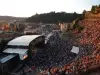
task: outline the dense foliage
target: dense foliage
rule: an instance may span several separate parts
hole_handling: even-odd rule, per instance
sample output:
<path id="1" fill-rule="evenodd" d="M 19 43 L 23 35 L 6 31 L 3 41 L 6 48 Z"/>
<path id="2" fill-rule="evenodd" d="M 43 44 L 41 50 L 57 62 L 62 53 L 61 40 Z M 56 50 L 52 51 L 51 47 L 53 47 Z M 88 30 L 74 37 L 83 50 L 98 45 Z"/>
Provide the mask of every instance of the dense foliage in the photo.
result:
<path id="1" fill-rule="evenodd" d="M 73 21 L 73 29 L 76 29 L 80 32 L 85 28 L 77 23 L 82 19 L 80 18 L 79 18 Z"/>
<path id="2" fill-rule="evenodd" d="M 76 12 L 72 13 L 60 12 L 50 12 L 50 13 L 36 14 L 26 19 L 27 22 L 37 22 L 48 23 L 52 23 L 65 22 L 71 22 L 77 18 L 81 16 L 81 14 L 77 14 Z"/>
<path id="3" fill-rule="evenodd" d="M 96 14 L 100 12 L 100 5 L 95 5 L 97 6 L 92 6 L 91 11 L 91 12 Z"/>

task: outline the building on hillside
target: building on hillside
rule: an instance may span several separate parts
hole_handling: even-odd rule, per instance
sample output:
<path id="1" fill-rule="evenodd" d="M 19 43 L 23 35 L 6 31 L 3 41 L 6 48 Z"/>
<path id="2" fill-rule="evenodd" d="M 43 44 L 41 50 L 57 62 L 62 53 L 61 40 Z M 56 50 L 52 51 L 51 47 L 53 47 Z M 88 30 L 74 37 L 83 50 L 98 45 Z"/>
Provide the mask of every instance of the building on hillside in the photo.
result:
<path id="1" fill-rule="evenodd" d="M 59 31 L 60 30 L 60 26 L 57 24 L 53 24 L 52 28 L 54 32 L 55 31 Z"/>
<path id="2" fill-rule="evenodd" d="M 42 31 L 40 31 L 40 26 L 38 24 L 30 23 L 29 24 L 25 26 L 24 33 L 25 34 L 38 34 Z"/>
<path id="3" fill-rule="evenodd" d="M 7 22 L 0 22 L 0 30 L 3 31 L 9 31 L 10 29 L 10 28 Z"/>
<path id="4" fill-rule="evenodd" d="M 9 32 L 9 31 L 14 32 L 18 31 L 16 30 L 19 29 L 19 24 L 17 24 L 13 21 L 5 22 L 7 21 L 3 21 L 1 22 L 0 23 L 0 31 Z"/>
<path id="5" fill-rule="evenodd" d="M 67 32 L 70 28 L 71 23 L 59 23 L 60 28 L 61 32 Z"/>

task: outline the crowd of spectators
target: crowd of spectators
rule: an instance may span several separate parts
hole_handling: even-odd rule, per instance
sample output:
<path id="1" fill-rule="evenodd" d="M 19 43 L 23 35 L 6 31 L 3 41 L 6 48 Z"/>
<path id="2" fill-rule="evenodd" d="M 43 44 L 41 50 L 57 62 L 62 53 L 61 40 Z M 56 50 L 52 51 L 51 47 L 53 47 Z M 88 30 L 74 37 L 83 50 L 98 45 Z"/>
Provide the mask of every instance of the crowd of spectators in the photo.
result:
<path id="1" fill-rule="evenodd" d="M 61 39 L 60 34 L 59 36 L 59 32 L 58 34 L 57 32 L 53 34 L 49 39 L 44 50 L 39 50 L 39 52 L 36 52 L 38 53 L 34 56 L 33 61 L 35 66 L 39 66 L 45 68 L 47 68 L 57 66 L 61 66 L 65 64 L 66 64 L 76 56 L 76 54 L 75 54 L 70 51 L 73 45 L 71 41 L 69 40 L 70 41 L 66 40 L 66 41 Z"/>
<path id="2" fill-rule="evenodd" d="M 79 34 L 77 35 L 80 36 L 81 36 L 79 42 L 80 44 L 85 45 L 90 45 L 91 43 L 92 47 L 89 51 L 91 51 L 90 54 L 86 55 L 88 56 L 82 55 L 83 56 L 70 64 L 67 64 L 61 68 L 51 68 L 53 69 L 46 71 L 51 73 L 51 75 L 56 75 L 54 74 L 61 75 L 66 75 L 71 73 L 72 75 L 72 73 L 76 74 L 81 72 L 85 72 L 92 69 L 100 67 L 100 20 L 83 20 L 81 21 L 77 24 L 84 26 L 84 30 Z M 60 73 L 64 73 L 65 74 L 60 74 Z M 45 70 L 44 72 L 46 72 Z"/>

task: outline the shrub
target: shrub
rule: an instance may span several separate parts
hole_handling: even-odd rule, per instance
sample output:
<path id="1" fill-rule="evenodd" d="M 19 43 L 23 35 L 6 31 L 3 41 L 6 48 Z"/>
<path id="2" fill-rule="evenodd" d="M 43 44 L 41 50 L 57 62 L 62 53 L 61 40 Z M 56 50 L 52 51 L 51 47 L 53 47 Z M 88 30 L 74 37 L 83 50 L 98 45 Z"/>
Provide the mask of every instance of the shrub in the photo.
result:
<path id="1" fill-rule="evenodd" d="M 73 27 L 73 29 L 77 29 L 80 33 L 84 28 L 84 27 L 77 24 L 74 24 Z"/>
<path id="2" fill-rule="evenodd" d="M 73 29 L 75 29 L 79 27 L 79 25 L 78 24 L 74 24 L 73 27 Z"/>
<path id="3" fill-rule="evenodd" d="M 84 28 L 85 27 L 79 26 L 78 29 L 79 32 L 81 32 Z"/>

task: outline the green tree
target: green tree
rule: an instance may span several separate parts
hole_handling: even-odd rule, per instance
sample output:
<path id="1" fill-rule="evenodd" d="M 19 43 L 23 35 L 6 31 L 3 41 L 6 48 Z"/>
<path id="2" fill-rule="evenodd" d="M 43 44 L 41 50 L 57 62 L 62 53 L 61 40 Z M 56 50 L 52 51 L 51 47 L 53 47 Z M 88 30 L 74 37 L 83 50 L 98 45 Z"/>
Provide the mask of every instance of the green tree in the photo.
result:
<path id="1" fill-rule="evenodd" d="M 26 19 L 27 22 L 37 22 L 41 23 L 39 22 L 48 23 L 54 23 L 63 22 L 61 23 L 66 22 L 71 22 L 77 18 L 81 16 L 81 14 L 77 14 L 76 12 L 72 13 L 60 12 L 50 12 L 50 13 L 36 14 Z"/>
<path id="2" fill-rule="evenodd" d="M 92 6 L 91 10 L 94 14 L 96 6 Z"/>
<path id="3" fill-rule="evenodd" d="M 100 5 L 99 3 L 99 7 L 100 9 Z"/>

